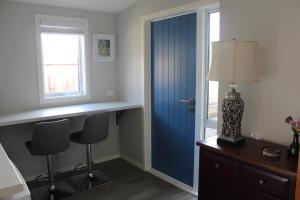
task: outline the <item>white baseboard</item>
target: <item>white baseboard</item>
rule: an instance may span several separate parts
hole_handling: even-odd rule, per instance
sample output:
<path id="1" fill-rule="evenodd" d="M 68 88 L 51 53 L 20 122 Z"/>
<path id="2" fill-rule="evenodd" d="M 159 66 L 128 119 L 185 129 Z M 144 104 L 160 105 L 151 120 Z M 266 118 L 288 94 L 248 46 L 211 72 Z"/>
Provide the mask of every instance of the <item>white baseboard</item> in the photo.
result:
<path id="1" fill-rule="evenodd" d="M 120 154 L 117 154 L 113 155 L 97 159 L 93 159 L 94 163 L 97 164 L 112 160 L 116 159 L 121 157 Z M 76 164 L 74 166 L 70 166 L 62 168 L 63 169 L 58 169 L 59 172 L 64 172 L 74 170 L 74 168 Z M 27 177 L 25 178 L 26 182 L 34 180 L 38 175 L 34 175 L 34 176 Z M 81 161 L 84 162 L 86 161 Z"/>
<path id="2" fill-rule="evenodd" d="M 130 158 L 127 156 L 121 154 L 120 156 L 121 158 L 122 159 L 135 166 L 143 170 L 144 170 L 144 168 L 143 164 Z"/>
<path id="3" fill-rule="evenodd" d="M 93 160 L 95 164 L 97 164 L 112 160 L 120 158 L 122 156 L 120 154 L 116 154 L 114 155 L 108 156 L 103 158 L 95 159 Z"/>
<path id="4" fill-rule="evenodd" d="M 149 171 L 149 173 L 154 174 L 152 175 L 156 176 L 161 179 L 164 180 L 169 183 L 175 186 L 192 194 L 197 196 L 198 195 L 196 191 L 190 186 L 183 183 L 167 175 L 152 168 Z"/>

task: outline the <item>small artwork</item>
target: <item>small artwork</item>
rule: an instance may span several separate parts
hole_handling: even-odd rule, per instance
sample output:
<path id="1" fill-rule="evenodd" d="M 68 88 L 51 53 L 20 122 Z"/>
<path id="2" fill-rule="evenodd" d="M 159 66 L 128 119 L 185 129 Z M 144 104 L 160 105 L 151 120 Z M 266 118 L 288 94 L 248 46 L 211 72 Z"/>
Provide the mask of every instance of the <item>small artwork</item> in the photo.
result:
<path id="1" fill-rule="evenodd" d="M 93 37 L 93 41 L 94 61 L 97 62 L 113 62 L 114 60 L 114 35 L 100 34 L 94 34 Z"/>

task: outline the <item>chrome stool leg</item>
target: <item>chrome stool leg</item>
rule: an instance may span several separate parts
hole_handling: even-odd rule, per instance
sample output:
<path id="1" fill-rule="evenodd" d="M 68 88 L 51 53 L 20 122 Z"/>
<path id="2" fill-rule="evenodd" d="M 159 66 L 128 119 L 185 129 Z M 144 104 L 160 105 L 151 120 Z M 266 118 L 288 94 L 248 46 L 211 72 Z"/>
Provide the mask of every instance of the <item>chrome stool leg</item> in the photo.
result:
<path id="1" fill-rule="evenodd" d="M 91 148 L 91 144 L 87 144 L 86 146 L 87 158 L 88 170 L 88 174 L 89 178 L 92 178 L 93 177 L 92 164 L 92 155 Z"/>
<path id="2" fill-rule="evenodd" d="M 48 155 L 47 158 L 48 175 L 49 183 L 49 188 L 48 192 L 44 195 L 42 199 L 45 200 L 55 200 L 62 199 L 71 195 L 72 195 L 72 193 L 57 189 L 55 186 L 54 181 L 53 164 L 52 159 L 52 155 Z"/>
<path id="3" fill-rule="evenodd" d="M 48 173 L 50 193 L 51 193 L 55 190 L 54 181 L 53 168 L 52 155 L 48 155 L 47 157 L 47 161 Z"/>

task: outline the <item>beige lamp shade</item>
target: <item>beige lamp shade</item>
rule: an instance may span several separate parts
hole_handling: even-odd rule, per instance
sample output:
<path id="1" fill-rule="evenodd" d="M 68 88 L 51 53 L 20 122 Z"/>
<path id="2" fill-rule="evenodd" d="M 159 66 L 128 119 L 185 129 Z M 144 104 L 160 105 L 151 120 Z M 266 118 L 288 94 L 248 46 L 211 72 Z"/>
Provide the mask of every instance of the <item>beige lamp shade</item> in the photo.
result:
<path id="1" fill-rule="evenodd" d="M 212 43 L 212 53 L 210 69 L 209 76 L 209 80 L 214 81 L 235 82 L 233 83 L 244 82 L 254 82 L 258 81 L 256 66 L 256 52 L 257 42 L 239 41 L 234 40 L 232 41 L 220 41 Z"/>

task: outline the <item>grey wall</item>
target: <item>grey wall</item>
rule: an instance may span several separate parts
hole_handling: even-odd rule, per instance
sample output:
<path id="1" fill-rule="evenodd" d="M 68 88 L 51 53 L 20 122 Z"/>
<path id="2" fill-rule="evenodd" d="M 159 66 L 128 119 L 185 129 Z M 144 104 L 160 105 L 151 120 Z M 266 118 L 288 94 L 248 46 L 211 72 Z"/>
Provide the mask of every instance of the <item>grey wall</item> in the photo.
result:
<path id="1" fill-rule="evenodd" d="M 94 63 L 92 59 L 92 34 L 97 33 L 116 34 L 117 40 L 117 17 L 113 14 L 45 6 L 4 1 L 0 1 L 0 105 L 0 112 L 25 110 L 42 107 L 39 103 L 37 72 L 36 60 L 35 27 L 35 14 L 52 15 L 81 18 L 88 19 L 89 24 L 90 54 L 88 59 L 90 60 L 90 71 L 91 99 L 84 102 L 92 102 L 118 99 L 117 82 L 117 68 L 116 63 Z M 16 126 L 4 127 L 0 128 L 0 141 L 11 158 L 15 163 L 25 177 L 32 177 L 46 170 L 45 160 L 41 157 L 32 157 L 24 147 L 24 142 L 31 138 L 32 124 L 25 124 Z M 113 114 L 112 113 L 110 128 L 109 138 L 104 142 L 94 148 L 94 158 L 96 161 L 119 154 L 119 142 L 118 127 L 116 127 Z M 62 155 L 57 155 L 55 164 L 57 169 L 63 169 L 72 167 L 76 164 L 85 160 L 85 148 L 79 145 L 72 144 L 70 148 Z M 83 119 L 84 118 L 81 117 L 72 119 L 73 130 L 80 130 Z M 116 97 L 106 97 L 106 90 L 116 90 Z"/>
<path id="2" fill-rule="evenodd" d="M 0 32 L 0 95 L 0 112 L 30 109 L 45 106 L 39 104 L 36 54 L 35 14 L 52 15 L 67 17 L 87 18 L 89 23 L 90 54 L 88 58 L 90 62 L 90 74 L 91 96 L 90 102 L 110 100 L 118 98 L 118 95 L 110 98 L 106 97 L 106 90 L 115 90 L 117 93 L 117 70 L 116 63 L 94 63 L 92 57 L 92 33 L 108 33 L 116 34 L 117 39 L 117 20 L 116 15 L 98 12 L 85 11 L 47 6 L 42 6 L 29 4 L 5 1 L 0 1 L 0 23 L 1 27 Z"/>
<path id="3" fill-rule="evenodd" d="M 255 40 L 259 42 L 258 53 L 258 65 L 260 76 L 260 82 L 252 84 L 242 84 L 240 90 L 245 101 L 245 111 L 243 123 L 243 130 L 245 135 L 249 135 L 251 131 L 258 137 L 278 143 L 286 145 L 292 142 L 292 132 L 287 124 L 284 123 L 284 119 L 289 115 L 300 118 L 300 105 L 299 101 L 300 97 L 299 87 L 300 61 L 300 23 L 299 25 L 300 14 L 299 10 L 300 6 L 300 0 L 290 0 L 286 1 L 278 0 L 221 0 L 221 39 L 228 40 L 235 38 L 242 40 Z M 220 92 L 220 100 L 228 89 L 226 85 L 221 85 Z"/>
<path id="4" fill-rule="evenodd" d="M 143 77 L 141 63 L 142 59 L 141 54 L 141 16 L 153 13 L 196 1 L 197 0 L 141 0 L 119 13 L 118 18 L 119 40 L 119 65 L 118 69 L 119 79 L 119 91 L 120 98 L 124 100 L 143 103 L 143 90 L 141 82 Z M 144 160 L 143 149 L 144 151 L 143 142 L 143 110 L 137 110 L 135 111 L 130 111 L 124 118 L 124 124 L 122 121 L 120 128 L 120 146 L 121 154 L 129 158 L 142 165 Z"/>
<path id="5" fill-rule="evenodd" d="M 32 136 L 33 124 L 26 124 L 13 126 L 1 127 L 0 130 L 0 142 L 4 148 L 11 160 L 13 161 L 20 171 L 25 179 L 30 180 L 43 173 L 47 172 L 46 157 L 40 156 L 32 156 L 26 148 L 23 142 L 31 140 Z M 118 157 L 120 153 L 119 142 L 118 128 L 115 124 L 115 116 L 113 112 L 111 115 L 109 129 L 109 135 L 107 139 L 103 142 L 99 143 L 99 145 L 93 145 L 92 148 L 93 158 L 95 162 L 101 162 L 105 160 L 114 158 Z M 86 161 L 86 153 L 85 146 L 73 143 L 71 143 L 70 148 L 63 152 L 54 156 L 54 166 L 56 171 L 62 171 L 69 170 L 74 168 L 76 164 Z M 84 117 L 78 117 L 74 118 L 70 118 L 73 133 L 82 129 L 83 121 Z"/>

